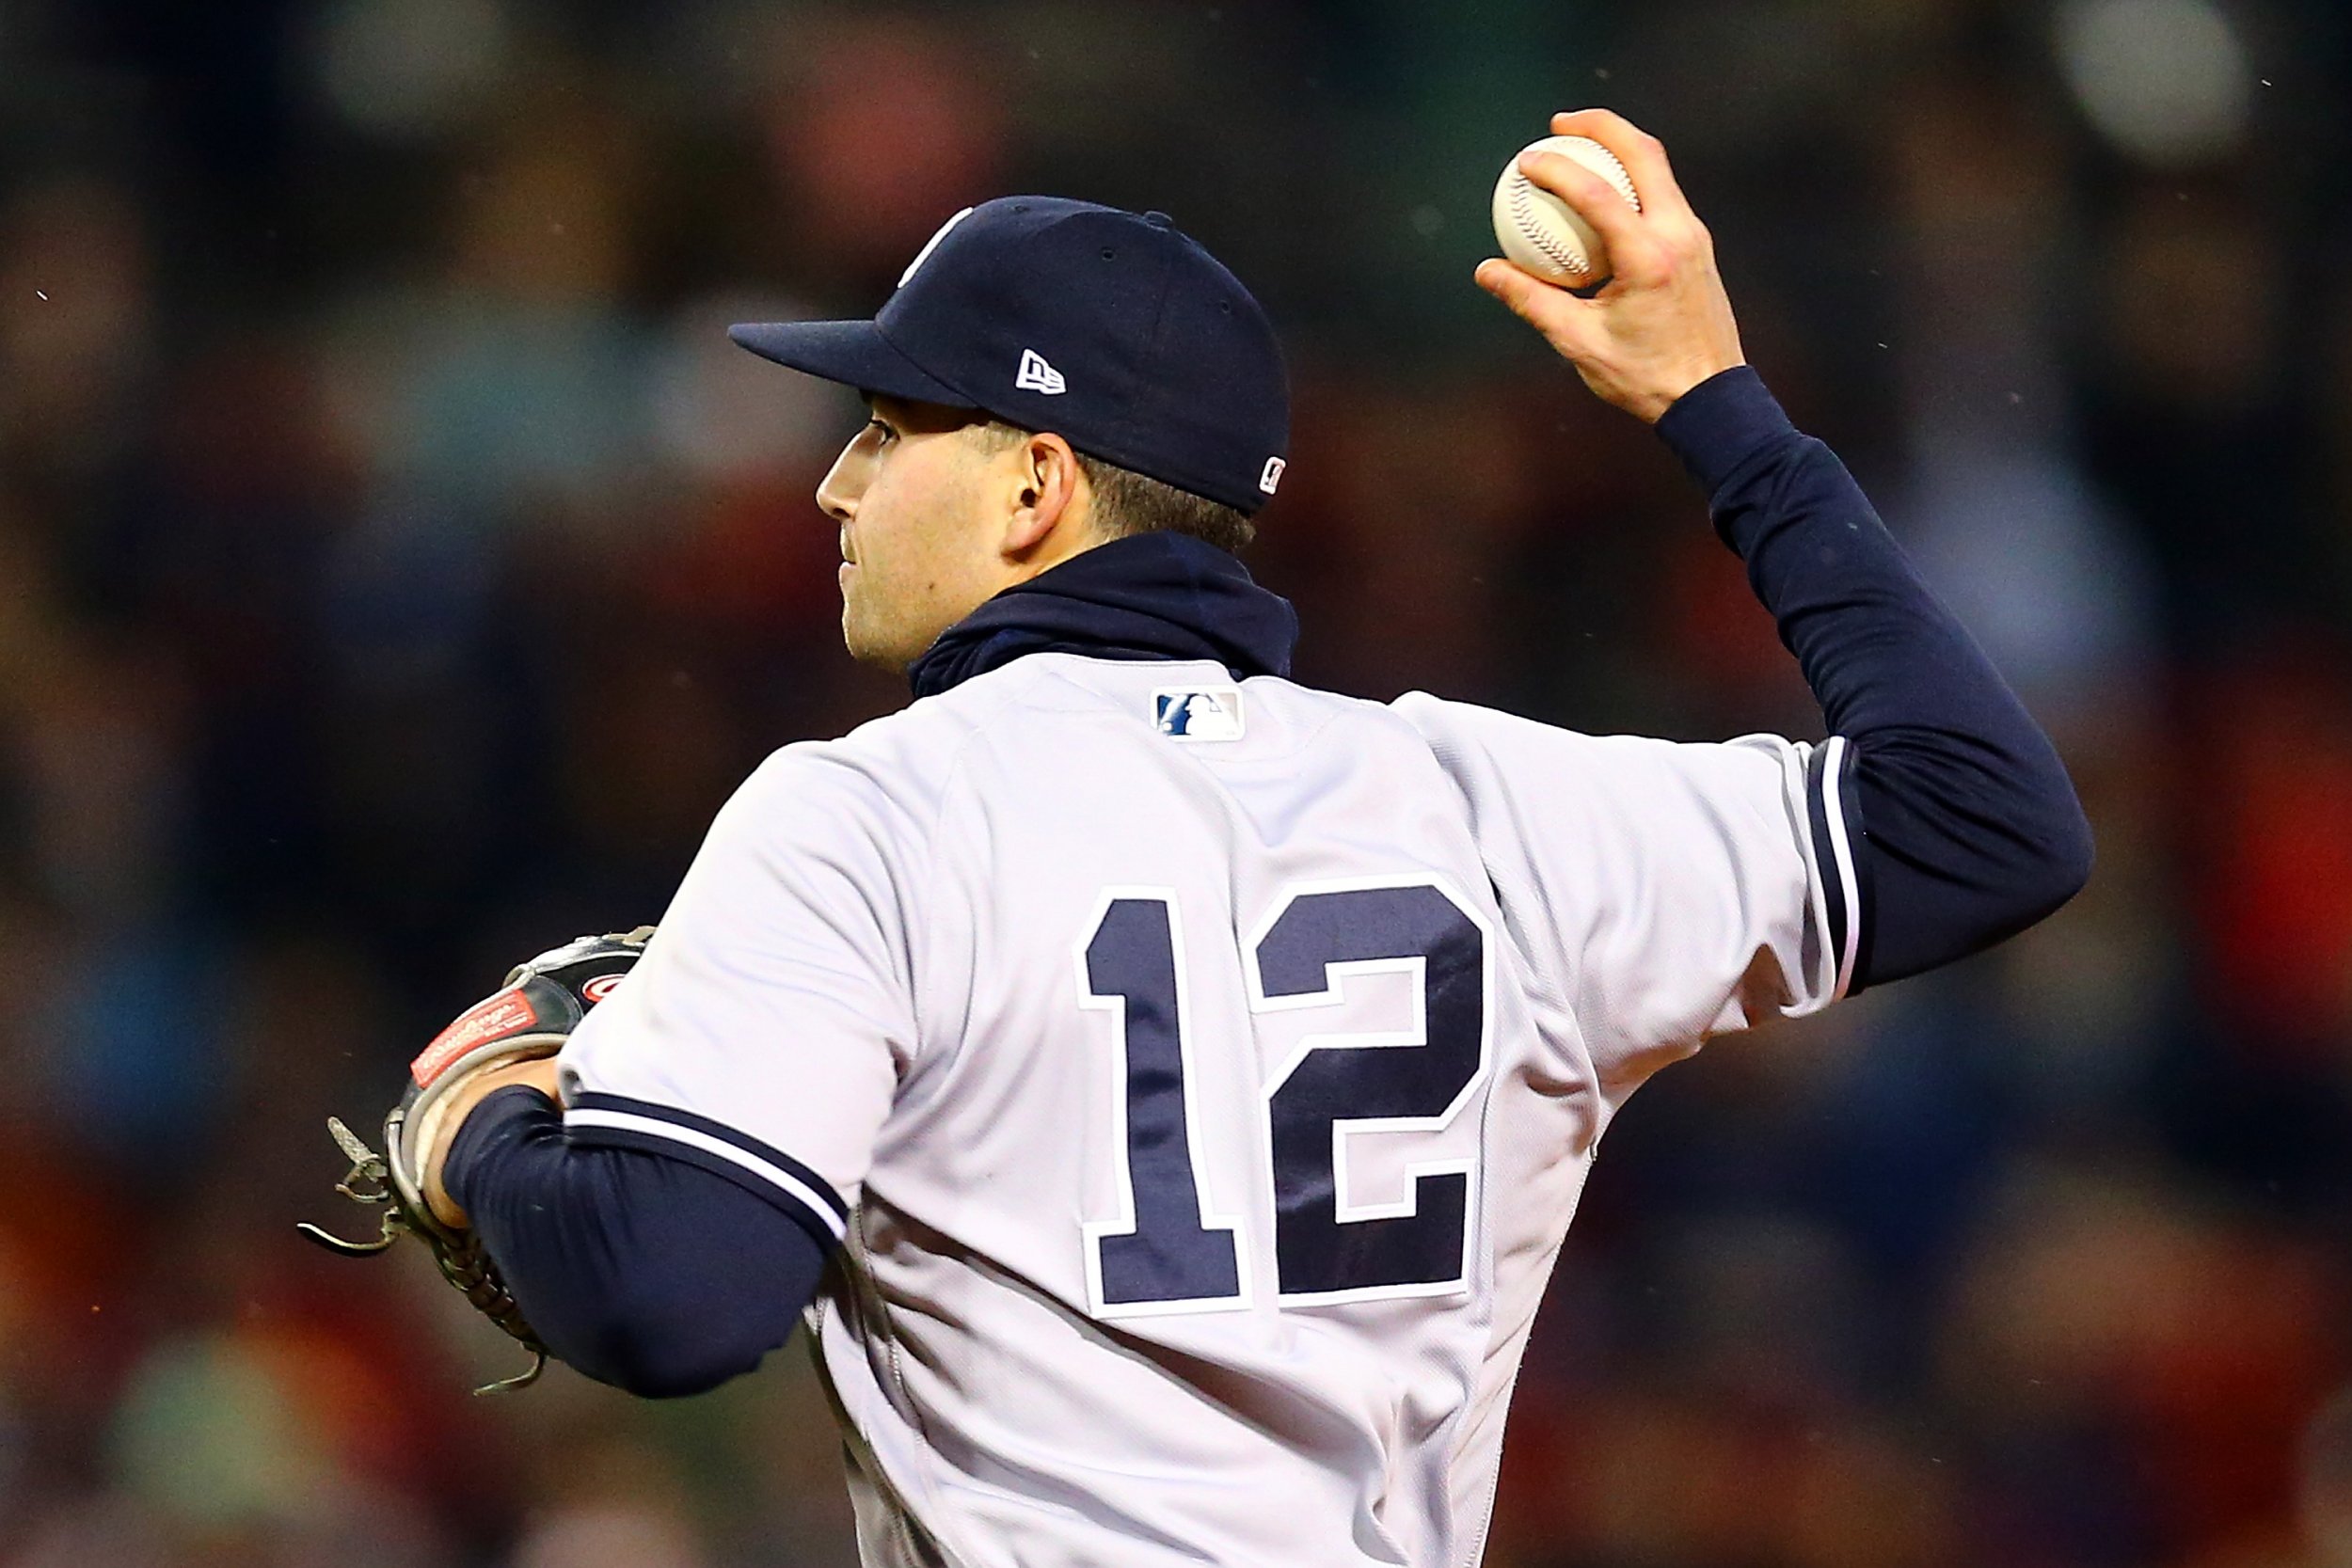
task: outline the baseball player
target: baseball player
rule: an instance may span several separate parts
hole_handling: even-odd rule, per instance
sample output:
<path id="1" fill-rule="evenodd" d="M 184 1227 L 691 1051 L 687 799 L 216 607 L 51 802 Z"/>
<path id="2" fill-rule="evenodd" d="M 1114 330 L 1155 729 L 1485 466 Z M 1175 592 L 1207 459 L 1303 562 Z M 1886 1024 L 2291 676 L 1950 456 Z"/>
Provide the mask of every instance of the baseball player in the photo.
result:
<path id="1" fill-rule="evenodd" d="M 1418 692 L 1383 705 L 1292 683 L 1293 612 L 1233 557 L 1284 469 L 1288 396 L 1274 332 L 1246 288 L 1168 219 L 1050 198 L 1004 198 L 959 214 L 923 248 L 874 321 L 742 325 L 733 336 L 756 355 L 864 390 L 872 411 L 816 497 L 840 532 L 844 639 L 856 657 L 908 673 L 915 702 L 839 739 L 778 751 L 728 802 L 635 967 L 591 981 L 559 1055 L 462 1074 L 416 1139 L 422 1191 L 442 1225 L 477 1239 L 543 1343 L 583 1372 L 652 1396 L 694 1391 L 750 1370 L 804 1317 L 843 1426 L 864 1557 L 882 1565 L 1474 1564 L 1483 1551 L 1513 1374 L 1602 1132 L 1637 1085 L 1709 1037 L 1953 960 L 2042 918 L 2089 875 L 2090 835 L 2056 753 L 1964 632 L 1923 588 L 1836 456 L 1793 429 L 1744 357 L 1708 239 L 1656 142 L 1611 113 L 1584 111 L 1551 126 L 1603 141 L 1631 171 L 1643 211 L 1556 154 L 1525 166 L 1603 236 L 1615 281 L 1585 299 L 1489 260 L 1476 280 L 1545 335 L 1599 396 L 1653 425 L 1691 471 L 1821 704 L 1829 739 L 1687 744 L 1579 734 Z"/>

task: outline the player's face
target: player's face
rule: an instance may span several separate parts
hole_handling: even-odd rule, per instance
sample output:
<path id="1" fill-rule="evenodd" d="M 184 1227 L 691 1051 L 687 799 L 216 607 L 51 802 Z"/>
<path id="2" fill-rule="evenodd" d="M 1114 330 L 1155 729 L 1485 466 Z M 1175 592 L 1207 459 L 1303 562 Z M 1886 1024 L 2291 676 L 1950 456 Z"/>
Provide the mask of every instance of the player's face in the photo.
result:
<path id="1" fill-rule="evenodd" d="M 964 411 L 877 396 L 870 400 L 871 420 L 845 448 L 816 494 L 818 504 L 840 527 L 844 639 L 854 658 L 901 672 L 940 634 L 1004 585 L 984 505 L 986 454 L 972 436 L 973 417 Z"/>

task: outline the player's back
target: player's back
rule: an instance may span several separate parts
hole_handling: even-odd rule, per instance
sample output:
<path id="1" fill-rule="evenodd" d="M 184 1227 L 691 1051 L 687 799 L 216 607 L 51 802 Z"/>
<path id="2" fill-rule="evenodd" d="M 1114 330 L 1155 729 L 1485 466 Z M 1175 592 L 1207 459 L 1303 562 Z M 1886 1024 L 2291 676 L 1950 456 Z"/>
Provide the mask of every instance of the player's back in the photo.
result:
<path id="1" fill-rule="evenodd" d="M 1515 951 L 1461 782 L 1400 711 L 1261 677 L 1237 686 L 1213 664 L 1139 664 L 1046 655 L 1021 660 L 832 746 L 898 791 L 912 845 L 899 870 L 915 1034 L 850 1221 L 843 1286 L 818 1308 L 822 1357 L 853 1432 L 853 1483 L 868 1560 L 985 1564 L 1464 1562 L 1480 1549 L 1507 1388 L 1533 1307 L 1570 1213 L 1601 1111 L 1573 1021 Z"/>

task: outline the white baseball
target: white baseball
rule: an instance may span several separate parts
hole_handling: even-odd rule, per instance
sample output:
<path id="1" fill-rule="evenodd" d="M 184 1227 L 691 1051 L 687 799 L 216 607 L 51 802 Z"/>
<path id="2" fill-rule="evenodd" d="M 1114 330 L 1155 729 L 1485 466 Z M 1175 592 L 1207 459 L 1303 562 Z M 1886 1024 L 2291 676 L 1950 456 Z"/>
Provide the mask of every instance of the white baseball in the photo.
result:
<path id="1" fill-rule="evenodd" d="M 1527 180 L 1516 155 L 1502 171 L 1492 198 L 1492 222 L 1505 258 L 1533 276 L 1565 288 L 1584 288 L 1604 282 L 1610 275 L 1604 246 L 1589 224 L 1560 198 Z M 1586 136 L 1556 135 L 1538 140 L 1521 152 L 1547 151 L 1564 154 L 1606 179 L 1638 213 L 1641 200 L 1623 164 L 1601 142 Z"/>

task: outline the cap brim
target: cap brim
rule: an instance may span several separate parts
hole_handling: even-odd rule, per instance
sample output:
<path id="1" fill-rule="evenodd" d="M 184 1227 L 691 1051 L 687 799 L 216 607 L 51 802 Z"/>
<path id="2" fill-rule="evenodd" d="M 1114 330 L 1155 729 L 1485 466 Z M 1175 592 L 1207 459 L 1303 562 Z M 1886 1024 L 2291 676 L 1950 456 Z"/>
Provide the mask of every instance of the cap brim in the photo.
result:
<path id="1" fill-rule="evenodd" d="M 977 406 L 967 396 L 929 373 L 891 344 L 872 320 L 737 324 L 727 330 L 733 342 L 769 360 L 834 382 L 898 398 L 964 407 Z"/>

